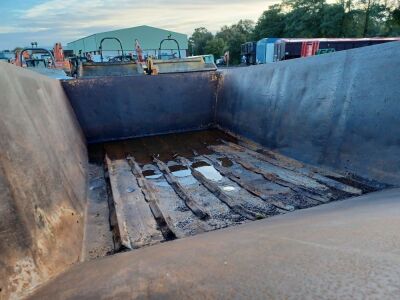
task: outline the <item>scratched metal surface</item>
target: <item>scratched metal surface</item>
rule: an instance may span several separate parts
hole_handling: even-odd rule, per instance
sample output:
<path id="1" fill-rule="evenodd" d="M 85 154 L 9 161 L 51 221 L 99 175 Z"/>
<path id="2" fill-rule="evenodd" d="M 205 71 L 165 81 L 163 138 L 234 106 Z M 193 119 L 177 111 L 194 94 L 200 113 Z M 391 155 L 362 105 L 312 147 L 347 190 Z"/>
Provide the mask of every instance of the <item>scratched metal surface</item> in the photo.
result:
<path id="1" fill-rule="evenodd" d="M 0 299 L 19 299 L 35 287 L 79 260 L 83 234 L 85 201 L 86 197 L 86 170 L 87 152 L 83 134 L 60 84 L 57 80 L 8 64 L 0 63 L 0 231 Z"/>

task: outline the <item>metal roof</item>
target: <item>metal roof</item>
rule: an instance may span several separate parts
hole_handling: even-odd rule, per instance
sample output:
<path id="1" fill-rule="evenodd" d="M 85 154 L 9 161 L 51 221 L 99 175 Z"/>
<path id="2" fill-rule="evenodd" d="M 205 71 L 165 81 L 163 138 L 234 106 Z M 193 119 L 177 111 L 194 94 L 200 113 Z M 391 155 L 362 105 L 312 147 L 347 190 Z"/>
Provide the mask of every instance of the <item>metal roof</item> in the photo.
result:
<path id="1" fill-rule="evenodd" d="M 121 40 L 124 50 L 131 50 L 135 49 L 135 39 L 138 39 L 143 50 L 158 49 L 160 45 L 161 40 L 171 35 L 171 37 L 177 40 L 182 50 L 188 50 L 188 38 L 186 34 L 176 32 L 144 25 L 135 27 L 127 28 L 104 32 L 93 34 L 69 43 L 66 48 L 78 53 L 79 49 L 83 52 L 97 51 L 99 48 L 101 39 L 105 37 L 115 37 Z M 116 41 L 105 41 L 103 45 L 103 50 L 118 50 L 119 48 Z M 163 49 L 176 49 L 177 47 L 175 43 L 169 42 L 165 42 L 163 45 Z"/>

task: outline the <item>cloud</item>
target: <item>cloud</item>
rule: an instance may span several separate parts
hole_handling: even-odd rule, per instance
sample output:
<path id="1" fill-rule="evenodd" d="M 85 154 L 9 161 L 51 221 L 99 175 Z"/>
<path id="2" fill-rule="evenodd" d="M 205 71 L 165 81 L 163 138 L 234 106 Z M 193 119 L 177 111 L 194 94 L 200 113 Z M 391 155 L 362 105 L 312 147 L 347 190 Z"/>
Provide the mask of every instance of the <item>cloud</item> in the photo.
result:
<path id="1" fill-rule="evenodd" d="M 195 28 L 203 26 L 215 33 L 222 25 L 229 25 L 235 23 L 241 19 L 249 19 L 256 20 L 269 5 L 279 2 L 275 0 L 206 0 L 198 1 L 176 0 L 150 0 L 146 1 L 122 0 L 117 1 L 111 0 L 71 0 L 67 1 L 47 0 L 23 10 L 15 11 L 15 16 L 11 25 L 1 27 L 0 19 L 0 48 L 4 42 L 1 37 L 1 33 L 20 32 L 16 28 L 28 28 L 23 32 L 30 33 L 35 32 L 37 40 L 40 44 L 52 45 L 56 40 L 65 43 L 101 31 L 105 31 L 141 25 L 146 25 L 168 29 L 174 31 L 191 34 Z"/>
<path id="2" fill-rule="evenodd" d="M 27 32 L 25 33 L 38 32 L 45 31 L 49 29 L 49 28 L 38 27 L 20 28 L 22 27 L 12 26 L 0 26 L 0 34 L 16 33 L 20 33 Z"/>

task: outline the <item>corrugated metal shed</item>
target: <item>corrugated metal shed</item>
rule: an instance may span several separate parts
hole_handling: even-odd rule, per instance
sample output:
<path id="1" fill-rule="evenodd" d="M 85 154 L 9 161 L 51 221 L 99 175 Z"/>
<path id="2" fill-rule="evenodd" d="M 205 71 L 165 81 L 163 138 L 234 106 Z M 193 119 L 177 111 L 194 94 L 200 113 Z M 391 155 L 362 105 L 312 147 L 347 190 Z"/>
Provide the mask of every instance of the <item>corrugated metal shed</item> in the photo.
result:
<path id="1" fill-rule="evenodd" d="M 166 39 L 169 35 L 178 41 L 181 51 L 182 57 L 186 57 L 186 53 L 188 49 L 188 38 L 186 34 L 179 33 L 162 29 L 144 25 L 135 27 L 99 33 L 94 34 L 77 40 L 67 44 L 67 49 L 74 51 L 74 54 L 79 54 L 80 50 L 82 54 L 89 53 L 95 54 L 93 53 L 99 50 L 100 42 L 104 37 L 115 37 L 121 40 L 124 52 L 131 53 L 135 53 L 135 39 L 138 39 L 145 54 L 153 55 L 157 55 L 161 40 Z M 103 49 L 105 53 L 111 55 L 117 53 L 120 48 L 118 42 L 111 40 L 106 40 L 103 44 Z M 175 43 L 167 40 L 162 47 L 164 53 L 177 53 L 177 47 Z"/>

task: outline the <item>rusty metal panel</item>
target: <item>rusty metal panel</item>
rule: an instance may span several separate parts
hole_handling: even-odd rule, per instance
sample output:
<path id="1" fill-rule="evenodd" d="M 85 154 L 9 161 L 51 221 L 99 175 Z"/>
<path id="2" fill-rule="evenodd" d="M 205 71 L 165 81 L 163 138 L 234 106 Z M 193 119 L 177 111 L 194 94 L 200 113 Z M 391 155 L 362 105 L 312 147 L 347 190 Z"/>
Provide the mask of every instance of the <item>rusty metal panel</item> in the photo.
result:
<path id="1" fill-rule="evenodd" d="M 200 73 L 166 74 L 155 76 L 133 76 L 107 77 L 88 79 L 80 79 L 61 82 L 68 96 L 89 143 L 160 134 L 185 131 L 206 129 L 214 124 L 215 96 L 215 91 L 217 80 L 214 72 L 198 72 Z"/>
<path id="2" fill-rule="evenodd" d="M 154 64 L 158 69 L 158 74 L 175 73 L 198 72 L 211 71 L 215 71 L 218 69 L 214 63 L 205 63 L 202 57 L 190 57 L 188 58 L 177 59 L 165 60 L 154 60 Z"/>
<path id="3" fill-rule="evenodd" d="M 82 64 L 80 72 L 80 77 L 91 78 L 95 77 L 112 76 L 125 76 L 144 75 L 143 70 L 141 66 L 133 62 L 103 62 L 105 63 L 97 62 L 96 63 L 90 62 L 86 62 Z"/>
<path id="4" fill-rule="evenodd" d="M 359 175 L 393 184 L 400 184 L 400 142 L 399 138 L 400 116 L 399 96 L 400 92 L 400 58 L 398 54 L 400 50 L 400 41 L 385 44 L 318 56 L 258 66 L 225 70 L 218 97 L 217 119 L 219 125 L 233 132 L 244 136 L 289 156 L 309 163 L 326 166 L 345 171 L 351 171 Z"/>
<path id="5" fill-rule="evenodd" d="M 34 287 L 46 281 L 79 260 L 81 251 L 86 187 L 86 175 L 85 166 L 87 159 L 86 148 L 83 135 L 75 118 L 73 111 L 59 82 L 31 71 L 0 62 L 0 239 L 0 298 L 20 298 L 25 295 Z"/>

